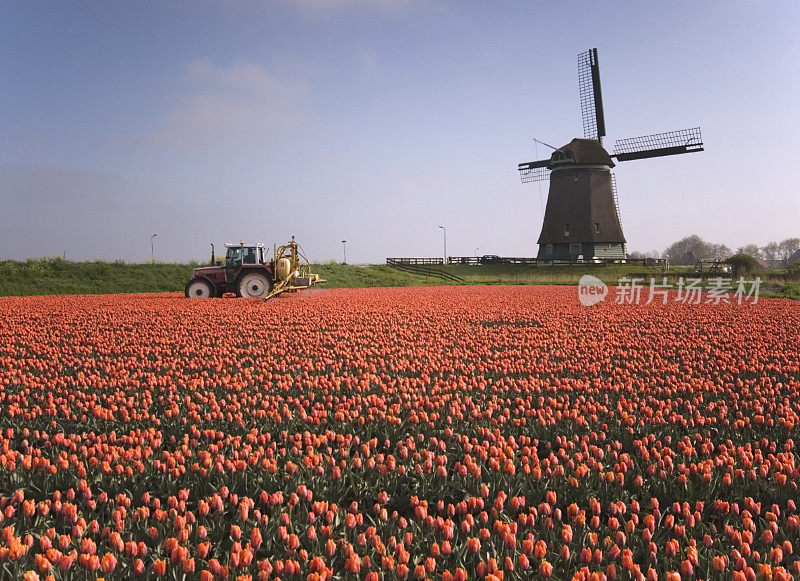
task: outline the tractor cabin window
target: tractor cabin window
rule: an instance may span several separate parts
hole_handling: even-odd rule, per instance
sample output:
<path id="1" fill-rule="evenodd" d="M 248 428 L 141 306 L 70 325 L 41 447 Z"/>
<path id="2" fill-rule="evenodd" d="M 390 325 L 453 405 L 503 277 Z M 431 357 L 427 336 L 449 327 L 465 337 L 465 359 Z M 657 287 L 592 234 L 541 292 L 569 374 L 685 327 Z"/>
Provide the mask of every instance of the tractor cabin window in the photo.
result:
<path id="1" fill-rule="evenodd" d="M 237 268 L 242 265 L 243 253 L 243 247 L 236 247 L 234 248 L 229 248 L 227 256 L 227 268 Z"/>

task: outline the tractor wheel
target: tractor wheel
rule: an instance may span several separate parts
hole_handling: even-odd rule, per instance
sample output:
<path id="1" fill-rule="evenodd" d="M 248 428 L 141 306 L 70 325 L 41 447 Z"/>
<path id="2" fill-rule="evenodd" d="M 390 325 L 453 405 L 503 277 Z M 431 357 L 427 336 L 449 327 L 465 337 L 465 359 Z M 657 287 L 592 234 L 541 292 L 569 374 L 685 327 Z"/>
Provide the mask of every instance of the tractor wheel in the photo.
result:
<path id="1" fill-rule="evenodd" d="M 260 272 L 251 272 L 244 275 L 239 279 L 237 287 L 237 293 L 240 297 L 251 298 L 266 298 L 272 290 L 272 284 L 265 274 Z"/>
<path id="2" fill-rule="evenodd" d="M 202 278 L 194 278 L 187 283 L 185 290 L 185 296 L 188 298 L 210 298 L 214 296 L 214 290 L 212 285 L 206 280 Z"/>

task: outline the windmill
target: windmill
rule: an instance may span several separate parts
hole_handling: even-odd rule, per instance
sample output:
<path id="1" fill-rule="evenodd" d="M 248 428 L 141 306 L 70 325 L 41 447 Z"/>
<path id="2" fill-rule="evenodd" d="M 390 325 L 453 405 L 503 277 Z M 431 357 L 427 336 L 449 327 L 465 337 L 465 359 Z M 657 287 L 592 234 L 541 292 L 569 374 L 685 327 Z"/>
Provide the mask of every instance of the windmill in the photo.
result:
<path id="1" fill-rule="evenodd" d="M 558 260 L 583 258 L 626 259 L 625 242 L 621 224 L 614 176 L 610 171 L 615 165 L 613 158 L 619 162 L 703 151 L 700 127 L 626 139 L 616 140 L 613 156 L 603 148 L 602 139 L 606 134 L 597 53 L 597 49 L 592 49 L 578 55 L 579 92 L 584 135 L 559 148 L 553 148 L 551 158 L 519 164 L 518 169 L 523 183 L 550 180 L 550 185 L 542 229 L 538 240 L 539 248 L 538 258 L 542 260 Z"/>

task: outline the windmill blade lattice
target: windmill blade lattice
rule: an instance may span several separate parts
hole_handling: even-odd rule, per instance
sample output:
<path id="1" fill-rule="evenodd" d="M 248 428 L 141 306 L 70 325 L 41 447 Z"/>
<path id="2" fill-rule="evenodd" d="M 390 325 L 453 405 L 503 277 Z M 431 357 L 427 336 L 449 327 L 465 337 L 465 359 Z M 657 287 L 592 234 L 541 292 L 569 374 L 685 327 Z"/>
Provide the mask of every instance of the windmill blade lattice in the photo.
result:
<path id="1" fill-rule="evenodd" d="M 539 160 L 537 161 L 522 163 L 518 164 L 518 170 L 519 170 L 522 183 L 528 183 L 547 180 L 550 174 L 549 164 L 549 160 Z"/>
<path id="2" fill-rule="evenodd" d="M 606 135 L 605 128 L 598 60 L 596 49 L 592 49 L 578 55 L 578 73 L 581 114 L 584 132 L 584 138 L 591 139 L 599 139 Z"/>
<path id="3" fill-rule="evenodd" d="M 619 161 L 623 161 L 703 151 L 703 144 L 701 132 L 699 127 L 619 140 L 615 141 L 614 155 Z"/>

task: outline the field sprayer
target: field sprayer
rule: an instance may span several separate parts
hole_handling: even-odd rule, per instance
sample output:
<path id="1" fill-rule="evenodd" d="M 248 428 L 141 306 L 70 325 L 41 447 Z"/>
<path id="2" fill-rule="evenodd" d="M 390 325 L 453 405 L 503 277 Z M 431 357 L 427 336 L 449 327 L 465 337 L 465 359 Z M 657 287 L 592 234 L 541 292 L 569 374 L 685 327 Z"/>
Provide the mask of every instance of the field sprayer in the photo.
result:
<path id="1" fill-rule="evenodd" d="M 293 236 L 291 241 L 279 247 L 273 246 L 273 256 L 270 260 L 265 255 L 265 244 L 245 244 L 243 240 L 238 244 L 226 243 L 226 255 L 224 264 L 214 264 L 214 253 L 212 244 L 212 266 L 194 268 L 193 277 L 185 286 L 185 297 L 190 298 L 205 298 L 220 297 L 227 293 L 234 293 L 240 297 L 269 299 L 282 293 L 311 288 L 316 284 L 326 282 L 319 275 L 311 273 L 310 264 Z"/>

